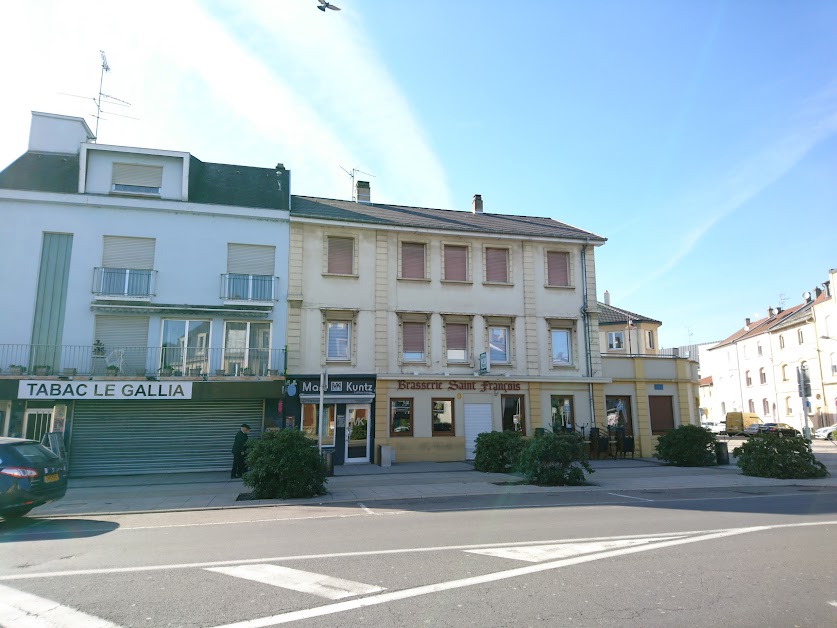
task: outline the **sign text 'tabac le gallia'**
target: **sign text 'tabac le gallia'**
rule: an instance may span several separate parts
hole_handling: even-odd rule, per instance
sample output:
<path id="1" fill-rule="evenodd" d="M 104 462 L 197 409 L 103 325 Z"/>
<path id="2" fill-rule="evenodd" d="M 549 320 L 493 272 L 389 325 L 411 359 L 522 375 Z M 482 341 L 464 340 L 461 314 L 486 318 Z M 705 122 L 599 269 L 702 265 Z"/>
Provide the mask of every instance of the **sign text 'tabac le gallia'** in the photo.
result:
<path id="1" fill-rule="evenodd" d="M 153 382 L 131 381 L 61 381 L 57 382 L 40 380 L 20 380 L 18 394 L 19 399 L 112 400 L 128 399 L 135 400 L 189 400 L 192 395 L 192 382 Z"/>

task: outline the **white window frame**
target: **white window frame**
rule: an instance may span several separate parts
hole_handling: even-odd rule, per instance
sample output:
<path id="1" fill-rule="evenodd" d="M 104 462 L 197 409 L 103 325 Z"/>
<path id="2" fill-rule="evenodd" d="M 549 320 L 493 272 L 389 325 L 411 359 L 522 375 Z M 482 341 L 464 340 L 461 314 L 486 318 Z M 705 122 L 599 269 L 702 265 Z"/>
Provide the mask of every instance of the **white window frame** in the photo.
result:
<path id="1" fill-rule="evenodd" d="M 430 255 L 430 243 L 420 240 L 412 239 L 399 240 L 398 247 L 398 279 L 406 281 L 426 282 L 430 281 L 430 265 L 429 261 Z M 424 248 L 423 260 L 424 264 L 422 277 L 405 277 L 403 274 L 403 248 L 405 244 L 410 245 L 420 245 Z"/>
<path id="2" fill-rule="evenodd" d="M 351 347 L 352 337 L 351 321 L 344 320 L 326 319 L 326 360 L 332 362 L 350 362 L 352 355 Z M 335 345 L 339 344 L 339 346 L 343 347 L 343 351 L 333 355 L 330 352 L 332 345 L 332 336 L 333 328 L 337 326 L 345 327 L 345 338 L 341 337 L 335 338 Z"/>
<path id="3" fill-rule="evenodd" d="M 430 365 L 429 338 L 430 334 L 429 315 L 425 314 L 409 313 L 399 314 L 399 360 L 402 365 Z M 407 359 L 404 343 L 404 323 L 417 324 L 422 324 L 424 327 L 424 343 L 423 352 L 421 358 Z"/>
<path id="4" fill-rule="evenodd" d="M 472 248 L 470 244 L 459 242 L 442 241 L 440 253 L 441 263 L 441 283 L 456 283 L 460 284 L 469 283 L 473 283 L 472 270 Z M 465 280 L 453 279 L 446 278 L 445 267 L 445 253 L 446 247 L 451 247 L 464 248 L 465 252 L 466 276 Z"/>
<path id="5" fill-rule="evenodd" d="M 513 286 L 513 259 L 511 247 L 498 245 L 486 245 L 483 245 L 483 284 L 495 286 Z M 506 250 L 506 282 L 499 281 L 488 280 L 487 276 L 488 272 L 487 263 L 487 252 L 489 249 Z"/>
<path id="6" fill-rule="evenodd" d="M 624 335 L 624 331 L 608 331 L 607 334 L 607 343 L 608 351 L 626 351 Z M 616 342 L 615 342 L 617 338 L 621 339 L 621 347 L 616 347 Z"/>
<path id="7" fill-rule="evenodd" d="M 358 278 L 359 243 L 359 237 L 355 234 L 327 232 L 323 234 L 323 260 L 322 275 L 330 277 L 339 277 Z M 350 273 L 335 273 L 329 271 L 329 240 L 333 238 L 336 239 L 345 239 L 352 240 L 352 268 Z"/>
<path id="8" fill-rule="evenodd" d="M 228 358 L 227 351 L 240 351 L 243 349 L 238 348 L 234 349 L 228 349 L 227 344 L 227 330 L 230 323 L 246 324 L 244 337 L 245 341 L 245 346 L 243 350 L 243 360 L 242 369 L 246 369 L 251 368 L 250 363 L 250 357 L 251 350 L 256 351 L 267 351 L 268 369 L 271 367 L 272 352 L 273 332 L 273 320 L 252 320 L 224 319 L 222 329 L 222 364 L 226 364 Z M 266 324 L 269 326 L 269 338 L 268 347 L 255 349 L 250 347 L 250 328 L 251 324 Z"/>
<path id="9" fill-rule="evenodd" d="M 570 289 L 574 289 L 573 278 L 573 254 L 570 250 L 558 248 L 546 248 L 543 255 L 544 263 L 544 286 L 547 288 Z M 567 255 L 567 285 L 551 284 L 549 281 L 549 253 L 561 253 Z"/>
<path id="10" fill-rule="evenodd" d="M 555 368 L 570 367 L 574 366 L 574 356 L 573 347 L 574 331 L 571 327 L 567 327 L 555 325 L 550 325 L 549 332 L 549 350 L 550 348 L 549 358 L 551 367 Z M 555 353 L 555 333 L 561 333 L 566 334 L 567 342 L 567 361 L 556 361 L 554 357 Z"/>
<path id="11" fill-rule="evenodd" d="M 647 330 L 646 340 L 647 344 L 647 348 L 652 350 L 655 349 L 654 332 L 654 330 Z"/>
<path id="12" fill-rule="evenodd" d="M 471 336 L 472 338 L 472 326 L 470 317 L 458 317 L 455 315 L 443 315 L 443 325 L 442 334 L 443 352 L 446 364 L 453 365 L 473 365 L 473 354 Z M 466 336 L 465 359 L 454 359 L 450 358 L 447 343 L 447 325 L 464 325 L 466 328 Z"/>
<path id="13" fill-rule="evenodd" d="M 512 365 L 512 349 L 511 345 L 512 329 L 510 324 L 489 324 L 486 329 L 487 333 L 487 340 L 486 345 L 488 350 L 490 363 L 492 366 L 497 365 Z M 496 329 L 501 329 L 506 331 L 506 354 L 505 359 L 501 360 L 497 359 L 491 355 L 491 342 L 492 330 Z"/>

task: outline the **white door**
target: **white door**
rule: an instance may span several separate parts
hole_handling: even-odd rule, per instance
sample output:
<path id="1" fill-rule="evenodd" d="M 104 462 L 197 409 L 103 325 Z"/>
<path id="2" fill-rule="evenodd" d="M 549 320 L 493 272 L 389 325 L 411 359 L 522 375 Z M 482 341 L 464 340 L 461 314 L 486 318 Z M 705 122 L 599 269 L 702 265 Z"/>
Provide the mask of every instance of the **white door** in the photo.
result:
<path id="1" fill-rule="evenodd" d="M 51 421 L 52 413 L 52 409 L 38 409 L 36 410 L 27 410 L 24 415 L 23 432 L 23 437 L 40 442 L 44 435 L 48 432 Z"/>
<path id="2" fill-rule="evenodd" d="M 464 408 L 465 438 L 465 451 L 467 460 L 473 460 L 475 457 L 475 442 L 478 435 L 482 433 L 492 431 L 492 404 L 478 403 L 465 403 Z"/>
<path id="3" fill-rule="evenodd" d="M 370 413 L 370 405 L 348 405 L 347 410 L 345 456 L 344 463 L 358 463 L 369 462 L 369 426 L 368 421 Z"/>

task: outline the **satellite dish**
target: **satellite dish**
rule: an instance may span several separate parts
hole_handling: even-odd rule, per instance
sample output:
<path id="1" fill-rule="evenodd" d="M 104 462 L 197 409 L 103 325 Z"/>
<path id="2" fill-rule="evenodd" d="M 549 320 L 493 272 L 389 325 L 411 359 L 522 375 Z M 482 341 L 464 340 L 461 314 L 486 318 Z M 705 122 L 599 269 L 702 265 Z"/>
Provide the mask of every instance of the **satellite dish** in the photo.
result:
<path id="1" fill-rule="evenodd" d="M 802 296 L 805 301 L 809 301 L 811 298 L 811 292 L 805 291 Z"/>

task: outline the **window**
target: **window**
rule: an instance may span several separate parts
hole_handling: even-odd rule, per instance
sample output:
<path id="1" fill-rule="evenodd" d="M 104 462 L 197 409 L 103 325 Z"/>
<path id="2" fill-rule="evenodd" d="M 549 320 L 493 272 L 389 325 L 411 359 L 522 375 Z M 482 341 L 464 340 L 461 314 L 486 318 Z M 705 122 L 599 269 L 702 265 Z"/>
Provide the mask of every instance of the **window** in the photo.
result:
<path id="1" fill-rule="evenodd" d="M 403 362 L 425 362 L 425 349 L 426 345 L 425 336 L 426 322 L 403 321 L 402 326 Z"/>
<path id="2" fill-rule="evenodd" d="M 391 436 L 408 436 L 412 435 L 413 427 L 413 399 L 391 399 L 390 406 Z"/>
<path id="3" fill-rule="evenodd" d="M 328 361 L 348 361 L 351 357 L 350 351 L 351 343 L 351 321 L 335 321 L 329 320 L 326 322 L 327 330 L 327 351 L 326 356 Z"/>
<path id="4" fill-rule="evenodd" d="M 270 346 L 271 322 L 241 322 L 227 321 L 225 325 L 224 346 L 224 370 L 229 375 L 251 374 L 256 375 L 267 375 L 269 369 L 279 367 L 270 365 Z"/>
<path id="5" fill-rule="evenodd" d="M 120 163 L 114 163 L 112 169 L 112 186 L 111 191 L 121 193 L 159 196 L 162 184 L 163 168 L 159 166 L 154 166 Z"/>
<path id="6" fill-rule="evenodd" d="M 274 297 L 275 246 L 252 245 L 228 243 L 227 268 L 227 274 L 223 275 L 222 299 L 241 301 L 273 301 Z"/>
<path id="7" fill-rule="evenodd" d="M 674 429 L 673 397 L 669 396 L 654 395 L 648 397 L 649 403 L 650 420 L 652 435 L 662 435 Z"/>
<path id="8" fill-rule="evenodd" d="M 782 380 L 784 381 L 788 381 L 787 372 L 787 365 L 783 365 L 781 366 L 781 370 Z"/>
<path id="9" fill-rule="evenodd" d="M 553 432 L 561 429 L 570 430 L 575 430 L 574 416 L 575 418 L 573 400 L 573 396 L 565 396 L 551 395 L 551 420 Z"/>
<path id="10" fill-rule="evenodd" d="M 722 402 L 721 405 L 721 412 L 722 416 L 726 417 L 726 409 L 725 402 Z"/>
<path id="11" fill-rule="evenodd" d="M 93 293 L 104 296 L 147 297 L 153 295 L 154 264 L 156 240 L 152 238 L 142 238 L 115 236 L 103 236 L 102 268 L 96 269 Z"/>
<path id="12" fill-rule="evenodd" d="M 426 279 L 426 247 L 424 243 L 403 242 L 401 245 L 401 278 L 408 279 Z"/>
<path id="13" fill-rule="evenodd" d="M 804 340 L 803 335 L 803 331 L 804 330 L 800 329 L 797 331 L 798 339 L 798 344 L 803 344 Z"/>
<path id="14" fill-rule="evenodd" d="M 491 283 L 509 283 L 509 249 L 489 248 L 485 248 L 485 281 Z"/>
<path id="15" fill-rule="evenodd" d="M 752 386 L 752 379 L 751 374 L 749 370 L 748 369 L 745 373 L 745 378 L 747 387 L 748 386 Z"/>
<path id="16" fill-rule="evenodd" d="M 551 336 L 552 364 L 555 366 L 564 366 L 571 365 L 572 359 L 570 348 L 570 343 L 571 331 L 567 329 L 551 329 Z"/>
<path id="17" fill-rule="evenodd" d="M 170 371 L 174 374 L 208 374 L 208 357 L 206 351 L 210 328 L 210 320 L 164 320 L 163 325 L 161 358 L 160 369 Z"/>
<path id="18" fill-rule="evenodd" d="M 502 413 L 502 427 L 503 431 L 512 431 L 519 432 L 523 435 L 526 435 L 525 414 L 525 397 L 521 395 L 501 395 Z"/>
<path id="19" fill-rule="evenodd" d="M 439 435 L 454 436 L 454 420 L 453 399 L 432 399 L 432 432 L 434 436 Z"/>
<path id="20" fill-rule="evenodd" d="M 761 342 L 758 342 L 757 345 L 757 353 L 760 358 L 763 354 L 763 348 Z"/>
<path id="21" fill-rule="evenodd" d="M 789 396 L 785 398 L 785 412 L 788 417 L 792 414 L 791 401 L 791 396 L 790 398 Z"/>
<path id="22" fill-rule="evenodd" d="M 620 331 L 616 332 L 608 332 L 607 336 L 608 350 L 624 350 L 624 332 Z"/>
<path id="23" fill-rule="evenodd" d="M 755 405 L 753 400 L 751 398 L 749 401 L 748 399 L 748 404 L 749 412 L 751 413 L 755 413 Z"/>
<path id="24" fill-rule="evenodd" d="M 510 363 L 510 348 L 509 346 L 510 328 L 506 326 L 490 326 L 488 330 L 489 338 L 489 356 L 491 364 L 498 363 Z"/>
<path id="25" fill-rule="evenodd" d="M 318 425 L 320 417 L 319 414 L 319 404 L 309 404 L 303 404 L 301 431 L 310 437 L 315 438 L 319 432 Z M 335 425 L 335 416 L 336 406 L 332 404 L 324 405 L 323 414 L 323 424 L 324 428 L 322 436 L 322 443 L 325 445 L 333 445 L 334 441 Z"/>
<path id="26" fill-rule="evenodd" d="M 468 264 L 468 246 L 448 245 L 443 245 L 444 267 L 444 281 L 460 281 L 465 282 L 469 281 Z"/>
<path id="27" fill-rule="evenodd" d="M 784 349 L 785 347 L 785 345 L 784 336 L 780 334 L 779 337 L 779 341 L 780 349 Z"/>
<path id="28" fill-rule="evenodd" d="M 569 280 L 569 253 L 558 251 L 546 251 L 547 275 L 547 285 L 555 287 L 567 287 L 570 285 Z"/>
<path id="29" fill-rule="evenodd" d="M 765 369 L 760 367 L 759 371 L 760 385 L 761 383 L 763 385 L 767 383 L 767 379 Z"/>
<path id="30" fill-rule="evenodd" d="M 355 242 L 354 238 L 338 237 L 327 237 L 327 273 L 339 275 L 354 275 L 354 252 Z"/>
<path id="31" fill-rule="evenodd" d="M 652 330 L 648 330 L 647 333 L 647 348 L 650 349 L 654 349 L 655 347 L 654 335 L 654 331 Z"/>
<path id="32" fill-rule="evenodd" d="M 770 415 L 770 410 L 769 403 L 768 399 L 764 398 L 763 401 L 763 415 L 766 417 Z"/>
<path id="33" fill-rule="evenodd" d="M 748 355 L 747 346 L 745 345 L 743 345 L 743 357 L 744 359 L 748 359 Z"/>
<path id="34" fill-rule="evenodd" d="M 449 322 L 445 321 L 446 358 L 448 362 L 469 362 L 468 342 L 469 330 L 469 325 L 465 323 Z"/>
<path id="35" fill-rule="evenodd" d="M 837 353 L 831 353 L 830 356 L 831 371 L 832 375 L 837 375 Z"/>

